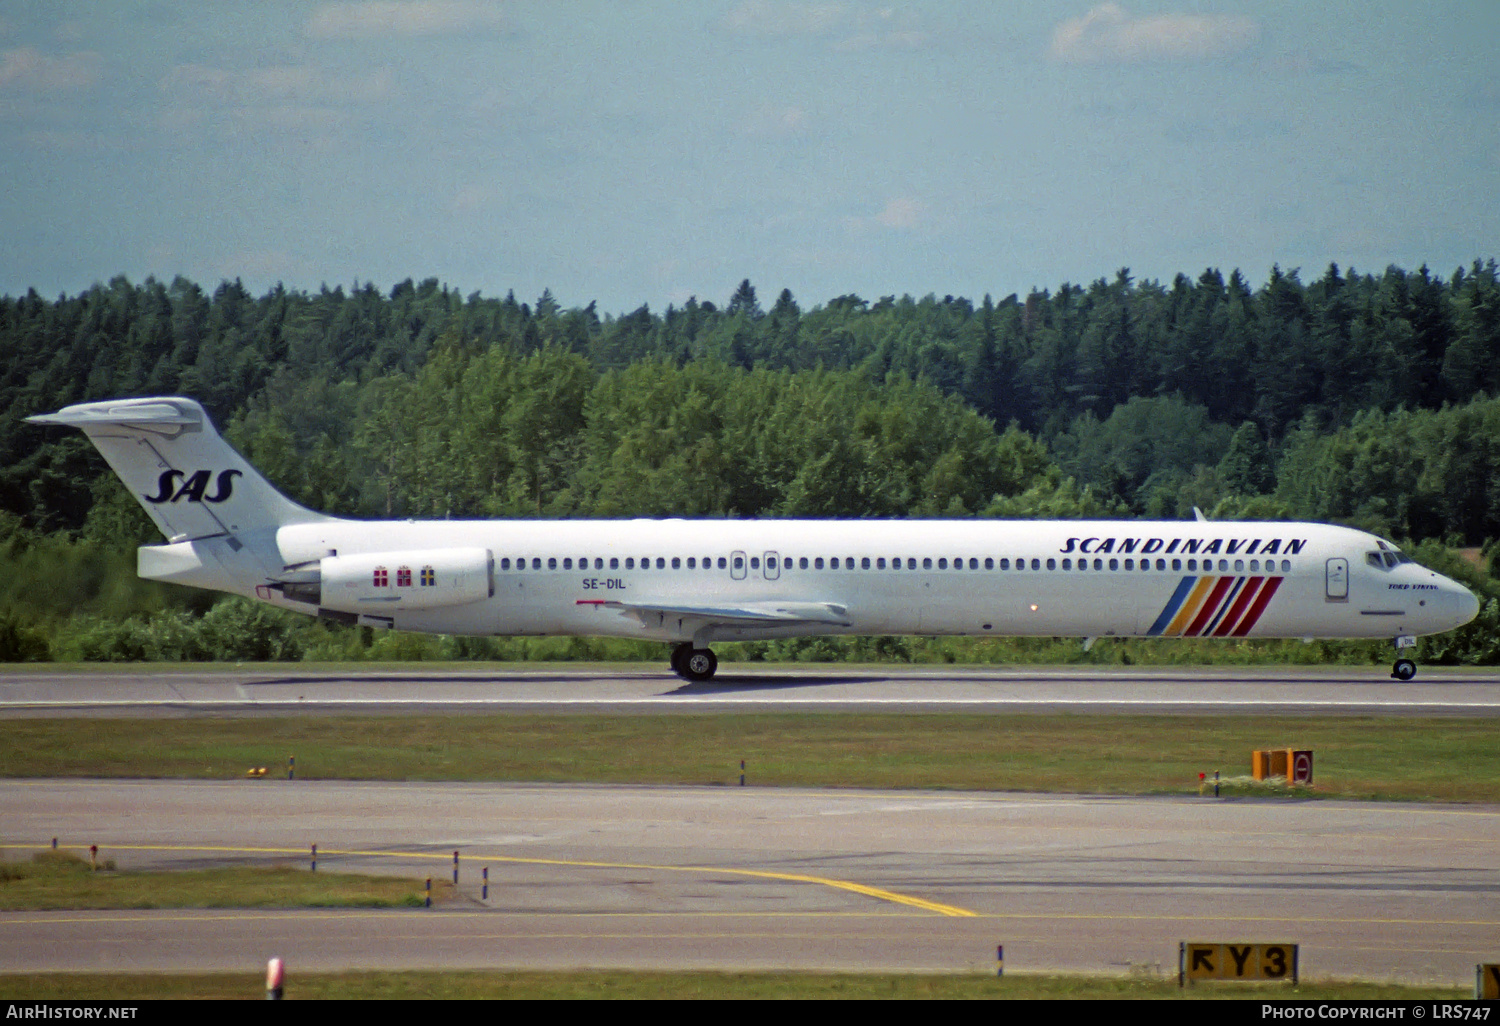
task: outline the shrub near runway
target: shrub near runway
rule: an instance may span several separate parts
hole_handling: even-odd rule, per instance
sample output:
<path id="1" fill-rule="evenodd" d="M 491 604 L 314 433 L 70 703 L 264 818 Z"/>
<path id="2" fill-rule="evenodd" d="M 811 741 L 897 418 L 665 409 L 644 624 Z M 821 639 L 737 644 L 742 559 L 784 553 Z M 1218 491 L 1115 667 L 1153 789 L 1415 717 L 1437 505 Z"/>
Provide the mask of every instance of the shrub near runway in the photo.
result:
<path id="1" fill-rule="evenodd" d="M 733 784 L 742 758 L 752 786 L 835 786 L 1133 794 L 1196 792 L 1199 772 L 1246 775 L 1252 749 L 1292 747 L 1316 751 L 1316 785 L 1309 794 L 1334 797 L 1491 802 L 1500 790 L 1500 738 L 1492 720 L 1473 718 L 1258 717 L 902 714 L 653 715 L 649 716 L 531 715 L 172 720 L 102 719 L 12 720 L 6 724 L 7 744 L 0 747 L 0 776 L 222 779 L 242 776 L 249 766 L 270 766 L 273 776 L 284 776 L 287 755 L 296 754 L 298 778 L 393 780 Z"/>

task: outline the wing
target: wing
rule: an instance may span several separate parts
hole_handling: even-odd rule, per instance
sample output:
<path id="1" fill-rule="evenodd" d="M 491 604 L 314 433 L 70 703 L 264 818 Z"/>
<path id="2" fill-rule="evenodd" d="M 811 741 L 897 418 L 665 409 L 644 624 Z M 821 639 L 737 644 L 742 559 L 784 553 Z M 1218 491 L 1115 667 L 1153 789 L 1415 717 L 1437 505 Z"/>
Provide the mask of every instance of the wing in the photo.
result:
<path id="1" fill-rule="evenodd" d="M 832 603 L 806 602 L 753 602 L 730 605 L 702 605 L 604 600 L 578 600 L 578 604 L 619 610 L 640 620 L 644 627 L 659 627 L 668 617 L 693 621 L 695 625 L 715 627 L 756 628 L 814 625 L 845 627 L 852 625 L 846 607 Z"/>

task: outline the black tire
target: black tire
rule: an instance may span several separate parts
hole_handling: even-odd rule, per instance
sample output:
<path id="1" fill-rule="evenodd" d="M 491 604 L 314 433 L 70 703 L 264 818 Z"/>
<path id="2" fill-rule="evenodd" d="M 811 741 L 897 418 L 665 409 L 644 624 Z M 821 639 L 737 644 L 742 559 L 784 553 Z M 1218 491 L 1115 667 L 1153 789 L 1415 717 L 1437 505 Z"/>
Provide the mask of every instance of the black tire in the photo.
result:
<path id="1" fill-rule="evenodd" d="M 670 658 L 670 666 L 674 673 L 681 677 L 687 678 L 688 676 L 684 668 L 685 660 L 692 650 L 691 645 L 687 643 L 681 643 L 673 647 Z"/>
<path id="2" fill-rule="evenodd" d="M 717 659 L 710 649 L 693 649 L 681 661 L 681 675 L 692 681 L 707 681 L 713 677 L 717 668 Z"/>
<path id="3" fill-rule="evenodd" d="M 1395 679 L 1405 682 L 1411 680 L 1415 677 L 1417 670 L 1416 664 L 1411 659 L 1398 659 L 1394 664 L 1391 676 Z"/>

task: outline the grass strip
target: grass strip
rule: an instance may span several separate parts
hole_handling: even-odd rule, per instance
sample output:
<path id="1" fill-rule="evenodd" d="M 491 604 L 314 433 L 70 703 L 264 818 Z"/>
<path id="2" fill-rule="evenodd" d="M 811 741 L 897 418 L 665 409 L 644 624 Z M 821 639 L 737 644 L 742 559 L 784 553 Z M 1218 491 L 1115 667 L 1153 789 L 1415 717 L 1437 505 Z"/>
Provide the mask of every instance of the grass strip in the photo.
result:
<path id="1" fill-rule="evenodd" d="M 1276 787 L 1248 783 L 1251 750 L 1277 747 L 1315 751 L 1314 785 L 1298 794 L 1341 798 L 1462 802 L 1494 801 L 1500 794 L 1500 728 L 1492 718 L 1442 718 L 1221 716 L 1129 716 L 1069 714 L 785 714 L 619 715 L 521 715 L 196 719 L 41 719 L 8 721 L 0 758 L 0 777 L 233 778 L 256 766 L 269 766 L 271 778 L 284 778 L 288 756 L 295 755 L 297 779 L 328 779 L 735 784 L 743 758 L 751 786 L 835 786 L 1128 794 L 1195 793 L 1200 773 L 1222 773 L 1229 793 L 1273 793 Z"/>
<path id="2" fill-rule="evenodd" d="M 1011 973 L 1000 979 L 989 975 L 664 972 L 592 971 L 553 972 L 433 971 L 305 973 L 288 968 L 285 999 L 737 999 L 1092 999 L 1253 1000 L 1452 1000 L 1473 997 L 1466 988 L 1331 981 L 1304 981 L 1294 988 L 1286 984 L 1204 984 L 1180 990 L 1174 977 L 1134 974 L 1122 978 Z M 45 974 L 0 974 L 0 1000 L 58 1000 L 263 999 L 264 973 L 129 974 Z"/>
<path id="3" fill-rule="evenodd" d="M 357 907 L 364 908 L 419 907 L 425 902 L 424 882 L 410 879 L 312 871 L 291 866 L 237 867 L 190 870 L 115 872 L 112 859 L 96 872 L 87 860 L 65 851 L 46 851 L 34 854 L 29 862 L 0 862 L 0 909 L 11 911 L 102 909 Z M 444 901 L 454 889 L 451 883 L 434 879 L 434 901 Z"/>

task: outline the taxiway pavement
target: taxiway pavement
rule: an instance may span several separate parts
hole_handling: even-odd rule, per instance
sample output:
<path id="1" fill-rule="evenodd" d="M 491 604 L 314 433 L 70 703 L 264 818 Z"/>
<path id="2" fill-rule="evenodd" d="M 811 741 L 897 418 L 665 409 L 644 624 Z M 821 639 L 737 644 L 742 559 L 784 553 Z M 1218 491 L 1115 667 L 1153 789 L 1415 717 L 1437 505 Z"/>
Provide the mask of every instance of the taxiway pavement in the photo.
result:
<path id="1" fill-rule="evenodd" d="M 12 781 L 0 782 L 7 858 L 17 858 L 58 838 L 65 847 L 96 845 L 122 868 L 306 862 L 316 842 L 319 868 L 446 877 L 459 850 L 461 900 L 433 910 L 235 910 L 12 912 L 0 914 L 0 970 L 256 970 L 275 955 L 293 968 L 487 968 L 790 969 L 994 972 L 995 946 L 1004 944 L 1007 970 L 1174 973 L 1178 941 L 1301 943 L 1304 974 L 1465 984 L 1478 961 L 1495 961 L 1500 930 L 1500 806 L 1442 806 L 1283 800 L 1234 800 L 743 788 L 257 781 Z M 481 868 L 488 866 L 490 894 L 480 898 Z"/>

